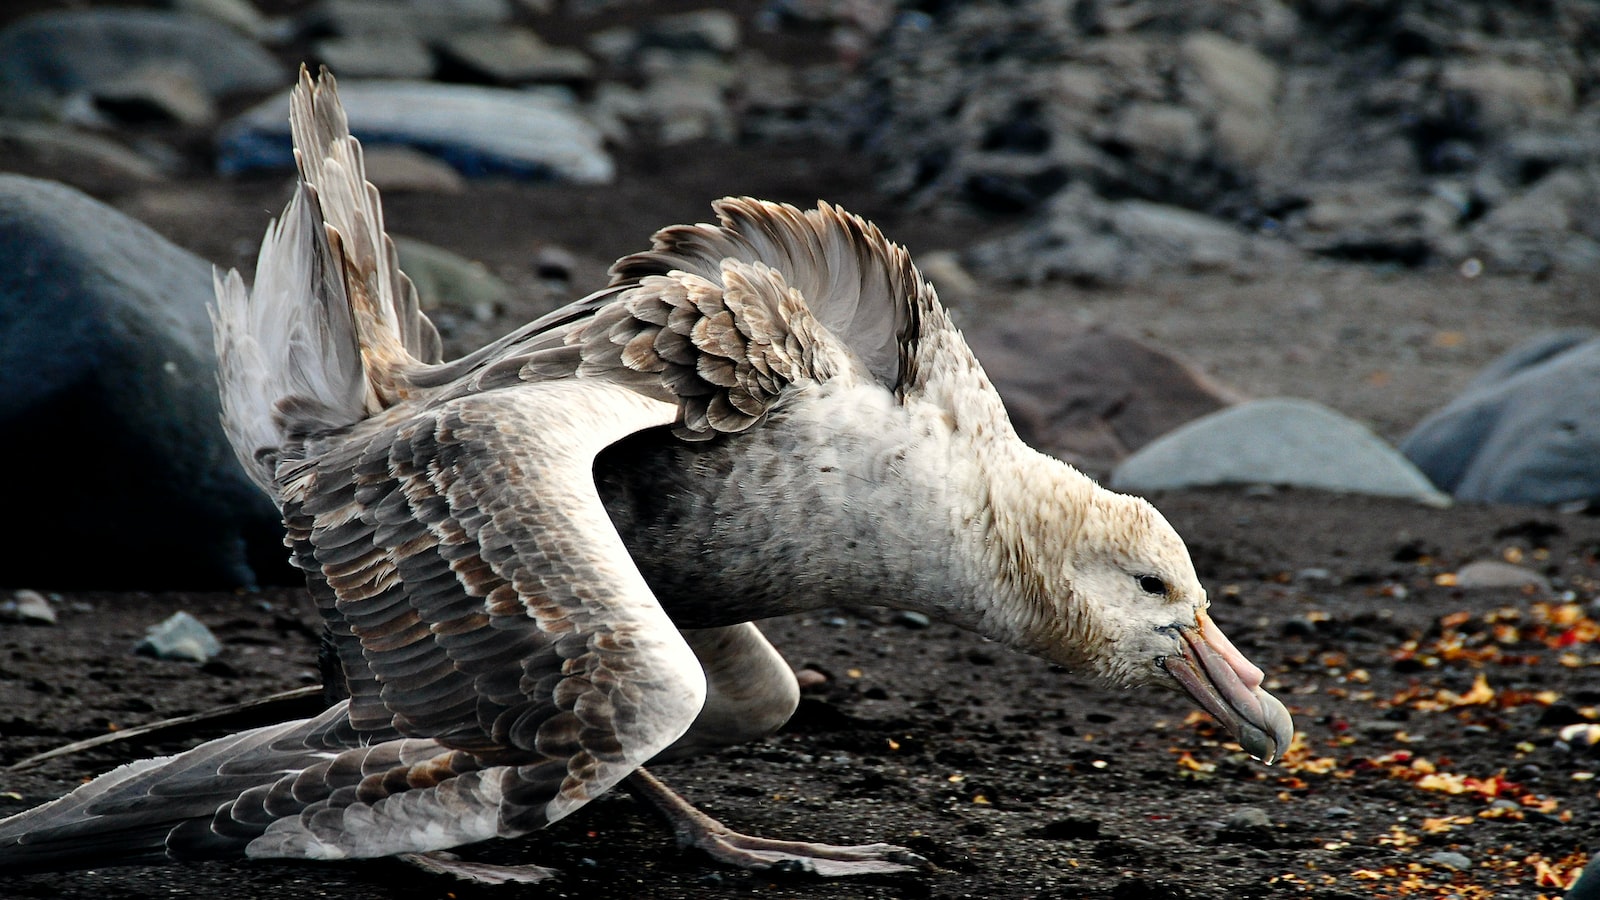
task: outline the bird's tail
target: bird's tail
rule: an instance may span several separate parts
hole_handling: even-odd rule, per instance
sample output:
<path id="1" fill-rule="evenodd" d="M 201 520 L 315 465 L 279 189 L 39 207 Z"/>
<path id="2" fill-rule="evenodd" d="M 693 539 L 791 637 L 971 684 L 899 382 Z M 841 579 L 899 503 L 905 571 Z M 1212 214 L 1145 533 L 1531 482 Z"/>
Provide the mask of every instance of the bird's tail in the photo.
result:
<path id="1" fill-rule="evenodd" d="M 0 821 L 0 873 L 15 874 L 113 865 L 164 862 L 177 858 L 237 857 L 260 831 L 232 817 L 234 802 L 254 791 L 281 790 L 285 774 L 299 771 L 338 755 L 326 737 L 344 721 L 343 704 L 314 719 L 288 722 L 231 735 L 174 756 L 137 761 L 99 777 L 59 799 Z"/>
<path id="2" fill-rule="evenodd" d="M 290 205 L 269 228 L 261 246 L 253 289 L 247 289 L 239 272 L 217 273 L 214 323 L 224 428 L 250 478 L 277 500 L 275 469 L 283 450 L 309 434 L 350 425 L 404 399 L 410 369 L 439 360 L 440 342 L 434 326 L 421 312 L 414 287 L 398 266 L 394 244 L 385 231 L 378 191 L 366 181 L 361 146 L 350 134 L 333 77 L 324 70 L 315 80 L 303 67 L 291 100 L 290 121 L 300 181 Z"/>
<path id="3" fill-rule="evenodd" d="M 268 726 L 213 740 L 177 755 L 134 762 L 92 780 L 66 796 L 0 821 L 0 876 L 122 865 L 233 858 L 285 858 L 318 859 L 371 856 L 442 847 L 497 836 L 498 770 L 481 768 L 468 756 L 431 740 L 355 731 L 349 723 L 345 702 L 316 717 Z"/>

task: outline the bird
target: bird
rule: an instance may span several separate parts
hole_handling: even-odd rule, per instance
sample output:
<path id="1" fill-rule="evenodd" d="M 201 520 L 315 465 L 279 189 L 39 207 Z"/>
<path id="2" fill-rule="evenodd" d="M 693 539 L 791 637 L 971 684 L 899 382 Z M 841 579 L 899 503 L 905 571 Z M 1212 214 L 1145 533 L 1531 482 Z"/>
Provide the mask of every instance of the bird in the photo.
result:
<path id="1" fill-rule="evenodd" d="M 1290 747 L 1292 717 L 1216 624 L 1183 540 L 1148 500 L 1114 492 L 1018 439 L 996 390 L 908 252 L 867 221 L 823 201 L 811 209 L 736 196 L 714 202 L 715 222 L 662 228 L 649 249 L 617 260 L 605 287 L 450 362 L 398 259 L 330 73 L 301 70 L 289 105 L 299 183 L 283 214 L 266 229 L 251 287 L 236 270 L 217 274 L 213 315 L 224 430 L 248 476 L 280 507 L 288 549 L 321 615 L 327 708 L 317 716 L 257 728 L 112 770 L 59 799 L 0 821 L 0 873 L 216 859 L 338 860 L 397 856 L 430 870 L 482 882 L 542 881 L 552 869 L 472 863 L 450 850 L 487 839 L 532 835 L 618 786 L 663 812 L 681 843 L 734 867 L 785 867 L 827 876 L 928 870 L 928 860 L 892 844 L 834 845 L 743 835 L 695 808 L 647 769 L 774 734 L 798 706 L 797 676 L 754 622 L 838 605 L 885 605 L 922 613 L 1113 686 L 1184 693 L 1268 765 Z"/>

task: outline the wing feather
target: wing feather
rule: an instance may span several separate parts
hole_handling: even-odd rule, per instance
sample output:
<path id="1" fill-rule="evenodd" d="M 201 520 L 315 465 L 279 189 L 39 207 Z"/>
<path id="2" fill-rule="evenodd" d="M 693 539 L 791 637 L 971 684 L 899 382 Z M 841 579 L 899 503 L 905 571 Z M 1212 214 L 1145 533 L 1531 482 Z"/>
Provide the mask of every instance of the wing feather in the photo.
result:
<path id="1" fill-rule="evenodd" d="M 577 379 L 527 384 L 436 404 L 397 422 L 373 420 L 365 431 L 332 437 L 287 484 L 285 514 L 296 560 L 328 588 L 318 595 L 351 696 L 350 719 L 527 768 L 560 761 L 562 775 L 549 784 L 543 815 L 553 818 L 619 779 L 682 733 L 696 714 L 704 692 L 703 675 L 686 645 L 645 585 L 600 504 L 590 473 L 595 452 L 635 430 L 675 421 L 675 407 L 604 380 Z"/>

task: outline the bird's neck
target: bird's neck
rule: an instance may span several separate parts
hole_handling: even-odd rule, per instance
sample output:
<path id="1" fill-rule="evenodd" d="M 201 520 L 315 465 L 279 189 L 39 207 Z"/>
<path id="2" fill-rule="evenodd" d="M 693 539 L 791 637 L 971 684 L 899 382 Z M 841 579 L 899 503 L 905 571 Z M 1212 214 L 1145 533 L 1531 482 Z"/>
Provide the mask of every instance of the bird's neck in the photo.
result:
<path id="1" fill-rule="evenodd" d="M 970 454 L 977 464 L 972 470 L 970 483 L 957 488 L 951 504 L 963 510 L 958 528 L 950 535 L 963 571 L 952 573 L 957 590 L 923 597 L 924 612 L 970 628 L 986 637 L 1035 653 L 1059 641 L 1058 631 L 1066 624 L 1058 620 L 1063 607 L 1071 609 L 1069 549 L 1080 536 L 1091 497 L 1101 488 L 1073 467 L 1028 447 L 1007 429 L 977 441 Z"/>

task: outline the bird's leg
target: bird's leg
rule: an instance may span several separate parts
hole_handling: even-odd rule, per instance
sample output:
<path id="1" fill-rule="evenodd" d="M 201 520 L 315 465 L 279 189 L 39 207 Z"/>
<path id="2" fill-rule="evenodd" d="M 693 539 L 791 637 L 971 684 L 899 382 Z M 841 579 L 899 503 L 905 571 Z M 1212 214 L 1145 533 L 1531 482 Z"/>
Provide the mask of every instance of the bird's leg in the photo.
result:
<path id="1" fill-rule="evenodd" d="M 517 883 L 538 883 L 560 875 L 559 870 L 530 864 L 514 866 L 483 863 L 464 860 L 455 854 L 444 851 L 401 854 L 398 858 L 429 873 L 449 876 L 465 881 L 487 885 L 499 885 Z"/>
<path id="2" fill-rule="evenodd" d="M 806 842 L 766 839 L 736 832 L 699 810 L 641 767 L 622 783 L 633 795 L 650 803 L 669 821 L 681 846 L 700 848 L 719 861 L 747 869 L 785 869 L 827 877 L 908 872 L 934 868 L 930 862 L 906 848 L 888 844 L 841 846 Z"/>

